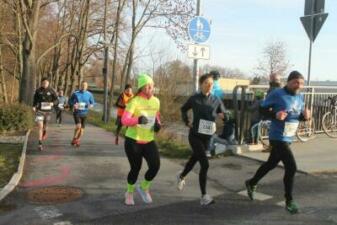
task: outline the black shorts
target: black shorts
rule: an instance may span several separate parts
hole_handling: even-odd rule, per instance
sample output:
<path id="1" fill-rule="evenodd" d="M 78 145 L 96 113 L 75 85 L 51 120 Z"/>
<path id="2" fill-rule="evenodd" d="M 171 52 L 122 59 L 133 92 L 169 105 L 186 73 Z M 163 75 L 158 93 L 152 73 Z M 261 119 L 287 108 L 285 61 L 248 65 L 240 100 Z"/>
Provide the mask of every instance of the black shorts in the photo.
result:
<path id="1" fill-rule="evenodd" d="M 76 125 L 77 124 L 81 124 L 81 127 L 84 128 L 85 128 L 86 118 L 86 116 L 82 116 L 75 114 L 73 114 L 74 120 Z"/>
<path id="2" fill-rule="evenodd" d="M 123 126 L 121 120 L 121 116 L 117 116 L 117 118 L 115 124 L 117 126 Z"/>

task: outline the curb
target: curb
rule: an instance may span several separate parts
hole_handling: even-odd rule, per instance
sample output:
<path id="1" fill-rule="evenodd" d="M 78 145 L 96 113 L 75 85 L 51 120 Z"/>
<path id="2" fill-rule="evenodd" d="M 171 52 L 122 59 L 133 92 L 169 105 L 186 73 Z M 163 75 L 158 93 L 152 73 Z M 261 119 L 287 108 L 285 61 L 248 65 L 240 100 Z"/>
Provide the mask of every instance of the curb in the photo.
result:
<path id="1" fill-rule="evenodd" d="M 14 173 L 8 184 L 4 187 L 2 189 L 0 192 L 0 202 L 9 194 L 13 191 L 18 184 L 22 176 L 25 162 L 26 156 L 26 152 L 28 139 L 30 132 L 30 130 L 28 130 L 25 136 L 25 138 L 21 156 L 20 159 L 18 169 L 16 173 Z"/>

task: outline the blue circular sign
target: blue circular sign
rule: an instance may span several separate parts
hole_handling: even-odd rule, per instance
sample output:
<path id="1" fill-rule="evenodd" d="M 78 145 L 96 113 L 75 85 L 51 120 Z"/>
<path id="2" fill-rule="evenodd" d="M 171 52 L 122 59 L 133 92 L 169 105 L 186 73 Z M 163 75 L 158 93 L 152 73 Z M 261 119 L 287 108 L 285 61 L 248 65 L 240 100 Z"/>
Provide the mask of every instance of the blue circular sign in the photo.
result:
<path id="1" fill-rule="evenodd" d="M 208 21 L 208 20 L 203 17 L 197 16 L 198 17 L 194 17 L 189 23 L 188 27 L 188 31 L 190 38 L 194 41 L 198 43 L 202 43 L 207 41 L 209 39 L 210 33 L 210 25 Z"/>

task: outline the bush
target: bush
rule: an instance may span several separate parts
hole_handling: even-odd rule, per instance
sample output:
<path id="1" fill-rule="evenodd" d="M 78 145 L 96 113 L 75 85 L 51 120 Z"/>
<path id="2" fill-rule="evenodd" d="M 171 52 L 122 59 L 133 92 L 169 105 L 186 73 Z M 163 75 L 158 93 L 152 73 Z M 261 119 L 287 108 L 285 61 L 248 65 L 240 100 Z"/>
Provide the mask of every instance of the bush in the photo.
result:
<path id="1" fill-rule="evenodd" d="M 0 131 L 1 133 L 17 131 L 26 131 L 34 126 L 34 119 L 33 115 L 32 108 L 22 104 L 2 104 L 4 105 L 0 105 Z"/>
<path id="2" fill-rule="evenodd" d="M 20 144 L 0 144 L 0 172 L 1 170 L 0 177 L 0 188 L 1 188 L 7 184 L 11 178 L 13 174 L 17 171 L 22 149 L 22 145 Z"/>
<path id="3" fill-rule="evenodd" d="M 176 134 L 169 132 L 163 128 L 156 136 L 156 140 L 159 146 L 159 150 L 161 154 L 162 155 L 169 158 L 177 158 L 184 159 L 188 158 L 191 154 L 191 150 L 189 145 L 185 143 L 184 143 L 178 138 Z"/>

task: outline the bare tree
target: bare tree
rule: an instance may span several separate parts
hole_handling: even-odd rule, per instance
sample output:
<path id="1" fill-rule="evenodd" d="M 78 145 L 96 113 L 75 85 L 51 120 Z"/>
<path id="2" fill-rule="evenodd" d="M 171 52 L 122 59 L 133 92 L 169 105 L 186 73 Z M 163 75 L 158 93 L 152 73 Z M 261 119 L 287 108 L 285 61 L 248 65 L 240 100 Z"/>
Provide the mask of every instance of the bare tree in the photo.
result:
<path id="1" fill-rule="evenodd" d="M 2 46 L 0 44 L 0 85 L 1 83 L 0 90 L 0 95 L 2 92 L 3 100 L 6 103 L 8 103 L 7 90 L 4 74 L 3 69 L 2 51 Z"/>
<path id="2" fill-rule="evenodd" d="M 134 59 L 134 51 L 136 39 L 144 27 L 148 27 L 165 29 L 169 36 L 176 42 L 178 47 L 185 48 L 182 42 L 188 39 L 186 28 L 189 21 L 194 14 L 194 0 L 169 0 L 165 1 L 161 0 L 149 0 L 143 1 L 137 0 L 133 0 L 131 6 L 132 15 L 131 26 L 131 38 L 129 45 L 122 72 L 122 87 L 129 80 L 130 74 Z"/>
<path id="3" fill-rule="evenodd" d="M 275 42 L 271 42 L 267 43 L 263 50 L 262 59 L 259 60 L 259 63 L 256 69 L 256 76 L 261 77 L 267 78 L 272 73 L 276 73 L 280 75 L 281 76 L 285 76 L 285 74 L 289 68 L 290 64 L 287 58 L 285 42 L 277 41 Z"/>
<path id="4" fill-rule="evenodd" d="M 41 0 L 29 1 L 18 0 L 19 2 L 19 8 L 18 12 L 24 28 L 24 31 L 22 47 L 22 58 L 23 66 L 21 79 L 20 86 L 19 101 L 30 105 L 32 104 L 33 96 L 33 91 L 36 86 L 36 74 L 35 57 L 36 47 L 35 49 L 36 42 L 37 28 L 40 10 L 42 2 Z"/>
<path id="5" fill-rule="evenodd" d="M 100 50 L 104 47 L 100 42 L 103 36 L 112 41 L 113 46 L 110 50 L 110 54 L 113 55 L 112 68 L 112 74 L 110 78 L 110 106 L 112 105 L 113 93 L 116 77 L 121 82 L 121 86 L 130 79 L 135 59 L 137 58 L 137 39 L 144 28 L 166 29 L 168 34 L 178 43 L 187 38 L 186 29 L 188 20 L 193 14 L 194 0 L 134 0 L 130 1 L 126 0 L 22 0 L 1 0 L 0 5 L 0 18 L 6 18 L 6 23 L 1 24 L 0 30 L 1 58 L 1 72 L 0 76 L 1 86 L 1 93 L 7 93 L 4 88 L 14 93 L 19 82 L 19 101 L 31 105 L 33 91 L 38 86 L 41 76 L 49 76 L 51 86 L 55 88 L 60 87 L 64 89 L 66 94 L 70 94 L 81 81 L 86 73 L 92 72 L 87 66 L 89 61 L 98 60 L 97 55 L 102 54 Z M 108 3 L 107 20 L 104 20 L 104 3 Z M 12 94 L 10 98 L 7 95 L 6 99 L 14 99 Z M 107 27 L 106 33 L 103 27 Z"/>
<path id="6" fill-rule="evenodd" d="M 109 121 L 111 114 L 111 108 L 113 103 L 114 93 L 114 88 L 116 75 L 117 71 L 118 51 L 119 42 L 120 22 L 121 16 L 126 0 L 118 0 L 118 2 L 116 14 L 116 21 L 114 27 L 114 56 L 112 66 L 112 71 L 111 82 L 109 98 L 108 104 L 107 117 Z"/>
<path id="7" fill-rule="evenodd" d="M 192 78 L 192 73 L 190 67 L 184 63 L 178 60 L 174 60 L 163 64 L 158 67 L 154 74 L 154 79 L 156 84 L 156 88 L 160 91 L 157 94 L 161 101 L 161 113 L 164 119 L 170 121 L 175 121 L 180 118 L 180 113 L 177 109 L 181 103 L 179 101 L 181 97 L 187 94 L 191 94 L 193 87 L 191 82 Z"/>

